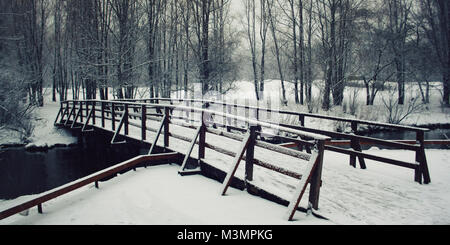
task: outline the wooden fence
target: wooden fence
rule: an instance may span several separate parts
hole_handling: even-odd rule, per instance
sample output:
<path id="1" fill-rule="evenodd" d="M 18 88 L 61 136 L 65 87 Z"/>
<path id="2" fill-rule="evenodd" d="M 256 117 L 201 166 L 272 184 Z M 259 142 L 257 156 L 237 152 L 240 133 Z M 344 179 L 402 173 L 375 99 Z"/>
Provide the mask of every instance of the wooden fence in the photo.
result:
<path id="1" fill-rule="evenodd" d="M 268 122 L 267 113 L 274 113 L 281 115 L 290 115 L 298 117 L 298 124 L 293 124 L 279 123 L 278 125 L 286 128 L 290 128 L 312 133 L 329 136 L 332 140 L 327 142 L 323 149 L 348 155 L 350 156 L 350 165 L 356 168 L 356 159 L 358 159 L 359 164 L 362 169 L 367 169 L 365 158 L 414 170 L 414 181 L 427 184 L 431 182 L 425 151 L 425 144 L 438 141 L 425 142 L 424 135 L 430 129 L 409 126 L 346 118 L 316 114 L 266 108 L 258 106 L 250 106 L 248 102 L 243 105 L 237 104 L 236 100 L 232 103 L 220 101 L 196 99 L 151 98 L 153 99 L 126 99 L 117 101 L 149 102 L 158 104 L 167 103 L 171 105 L 177 103 L 192 107 L 194 103 L 203 104 L 218 105 L 223 113 L 238 115 L 238 108 L 242 109 L 246 118 L 251 117 L 258 121 L 263 121 Z M 416 135 L 416 141 L 396 140 L 388 140 L 360 135 L 358 128 L 359 125 L 365 125 L 368 127 L 373 127 L 403 131 L 413 131 Z M 412 151 L 415 155 L 415 161 L 411 162 L 379 156 L 362 152 L 361 144 L 370 145 L 379 145 L 396 149 Z M 305 118 L 313 118 L 336 122 L 349 123 L 351 127 L 351 133 L 346 133 L 307 127 L 305 124 Z M 278 138 L 282 138 L 291 142 L 290 146 L 296 146 L 301 150 L 305 149 L 310 152 L 309 148 L 313 145 L 313 142 L 309 141 L 307 137 L 302 136 L 298 137 L 285 137 L 277 135 Z M 246 130 L 238 127 L 237 121 L 223 118 L 223 122 L 217 122 L 217 125 L 226 127 L 227 131 L 234 130 Z M 343 142 L 339 142 L 335 140 L 346 140 L 345 145 L 349 144 L 351 149 L 342 148 Z M 448 141 L 439 141 L 439 143 L 448 143 Z M 262 112 L 266 113 L 265 119 L 262 114 Z M 256 134 L 262 135 L 261 131 Z"/>

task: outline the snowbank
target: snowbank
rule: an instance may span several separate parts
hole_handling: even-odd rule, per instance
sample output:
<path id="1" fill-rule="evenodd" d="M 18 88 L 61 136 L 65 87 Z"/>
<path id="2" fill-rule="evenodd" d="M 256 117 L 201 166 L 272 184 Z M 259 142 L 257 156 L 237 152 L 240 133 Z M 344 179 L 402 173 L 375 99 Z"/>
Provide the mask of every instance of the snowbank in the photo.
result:
<path id="1" fill-rule="evenodd" d="M 10 144 L 24 145 L 28 148 L 46 148 L 61 144 L 62 145 L 68 145 L 77 143 L 77 138 L 70 135 L 67 131 L 58 128 L 53 125 L 60 107 L 59 102 L 46 102 L 44 107 L 39 107 L 34 110 L 32 114 L 34 130 L 31 136 L 26 139 L 22 139 L 20 133 L 7 129 L 0 130 L 0 145 L 12 145 Z"/>

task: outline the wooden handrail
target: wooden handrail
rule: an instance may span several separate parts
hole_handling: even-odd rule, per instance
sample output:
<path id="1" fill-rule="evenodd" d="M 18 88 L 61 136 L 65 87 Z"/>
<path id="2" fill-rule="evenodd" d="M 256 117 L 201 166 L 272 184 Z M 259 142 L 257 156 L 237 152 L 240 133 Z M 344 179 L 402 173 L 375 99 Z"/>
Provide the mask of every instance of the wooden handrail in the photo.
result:
<path id="1" fill-rule="evenodd" d="M 215 104 L 234 107 L 241 108 L 250 109 L 269 112 L 273 112 L 283 114 L 294 115 L 308 117 L 330 120 L 345 122 L 362 124 L 374 126 L 384 127 L 414 131 L 421 131 L 425 132 L 430 130 L 428 128 L 424 128 L 397 124 L 384 123 L 380 122 L 364 120 L 356 119 L 352 119 L 340 117 L 309 113 L 299 112 L 287 110 L 283 110 L 268 108 L 237 104 L 229 103 L 220 101 L 197 99 L 184 99 L 162 98 L 152 98 L 150 99 L 117 99 L 114 101 L 143 101 L 158 100 L 163 101 L 194 102 Z"/>

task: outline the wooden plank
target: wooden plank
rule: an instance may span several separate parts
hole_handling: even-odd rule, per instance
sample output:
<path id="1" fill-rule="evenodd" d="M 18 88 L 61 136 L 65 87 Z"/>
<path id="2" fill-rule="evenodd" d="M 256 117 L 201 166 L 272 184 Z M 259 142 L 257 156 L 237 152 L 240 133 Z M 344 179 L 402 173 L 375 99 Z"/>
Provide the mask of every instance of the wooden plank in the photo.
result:
<path id="1" fill-rule="evenodd" d="M 414 151 L 420 148 L 420 146 L 394 142 L 393 141 L 383 140 L 375 138 L 364 136 L 354 135 L 329 131 L 310 128 L 285 124 L 280 124 L 280 126 L 304 131 L 312 133 L 326 135 L 332 137 L 351 139 L 356 139 L 360 141 L 365 141 L 374 143 L 382 145 L 395 147 L 397 148 L 410 150 Z"/>
<path id="2" fill-rule="evenodd" d="M 285 220 L 291 221 L 294 215 L 300 201 L 303 195 L 310 180 L 314 170 L 318 162 L 317 160 L 319 155 L 317 151 L 313 151 L 312 155 L 303 175 L 303 176 L 307 176 L 306 178 L 302 178 L 298 184 L 294 193 L 293 199 L 289 202 L 288 210 L 285 216 Z"/>
<path id="3" fill-rule="evenodd" d="M 101 180 L 114 174 L 137 165 L 143 162 L 175 159 L 179 157 L 179 153 L 175 152 L 160 154 L 148 155 L 141 155 L 110 167 L 106 169 L 97 172 L 85 177 L 48 191 L 30 200 L 23 203 L 7 209 L 0 212 L 0 220 L 23 211 L 31 208 L 38 205 L 79 188 L 91 183 Z"/>
<path id="4" fill-rule="evenodd" d="M 344 154 L 350 155 L 354 155 L 373 160 L 390 164 L 408 168 L 414 169 L 418 168 L 419 164 L 415 163 L 411 163 L 402 161 L 373 155 L 348 149 L 338 148 L 340 147 L 329 146 L 325 145 L 325 150 L 328 150 Z"/>
<path id="5" fill-rule="evenodd" d="M 222 188 L 221 195 L 225 195 L 226 192 L 231 182 L 232 177 L 233 177 L 246 150 L 250 140 L 250 133 L 247 133 L 242 142 L 238 152 L 236 154 L 229 171 L 222 185 Z"/>

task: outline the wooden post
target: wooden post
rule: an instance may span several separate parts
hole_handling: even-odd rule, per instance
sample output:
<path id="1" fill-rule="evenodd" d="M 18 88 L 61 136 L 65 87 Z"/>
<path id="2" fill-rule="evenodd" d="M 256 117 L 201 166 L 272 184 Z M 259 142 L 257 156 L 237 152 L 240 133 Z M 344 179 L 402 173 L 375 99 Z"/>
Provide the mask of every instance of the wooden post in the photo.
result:
<path id="1" fill-rule="evenodd" d="M 141 107 L 141 137 L 142 141 L 146 140 L 146 117 L 147 119 L 146 111 L 147 113 L 146 107 L 147 106 L 143 105 Z"/>
<path id="2" fill-rule="evenodd" d="M 94 127 L 96 123 L 96 115 L 95 117 L 96 109 L 95 111 L 96 107 L 96 101 L 92 101 L 91 104 L 92 102 L 92 109 L 91 107 L 92 111 L 92 123 Z"/>
<path id="3" fill-rule="evenodd" d="M 114 132 L 115 128 L 115 114 L 116 116 L 115 110 L 115 106 L 114 102 L 111 102 L 111 109 L 112 125 L 112 129 Z"/>
<path id="4" fill-rule="evenodd" d="M 223 117 L 222 119 L 222 123 L 224 126 L 225 128 L 227 124 L 227 120 L 226 116 L 221 116 Z M 222 113 L 225 114 L 227 113 L 226 109 L 226 105 L 224 103 L 222 106 Z"/>
<path id="5" fill-rule="evenodd" d="M 129 131 L 129 127 L 128 123 L 129 117 L 128 104 L 124 104 L 124 112 L 123 110 L 124 116 L 124 131 L 125 135 L 128 135 Z"/>
<path id="6" fill-rule="evenodd" d="M 322 172 L 323 163 L 324 149 L 325 141 L 323 140 L 317 140 L 316 145 L 318 154 L 316 166 L 311 177 L 310 184 L 309 203 L 311 203 L 313 208 L 317 210 L 319 206 L 319 202 L 320 188 L 322 184 L 321 176 Z"/>
<path id="7" fill-rule="evenodd" d="M 205 156 L 205 152 L 206 132 L 206 126 L 204 120 L 204 111 L 202 111 L 201 114 L 201 128 L 199 134 L 199 142 L 198 163 L 200 167 L 200 164 L 202 158 L 203 160 Z"/>
<path id="8" fill-rule="evenodd" d="M 253 181 L 253 167 L 254 153 L 254 149 L 256 141 L 256 131 L 258 127 L 259 126 L 253 125 L 252 124 L 249 128 L 250 137 L 248 145 L 246 151 L 246 156 L 245 175 L 245 179 L 249 181 Z"/>
<path id="9" fill-rule="evenodd" d="M 233 104 L 234 108 L 234 115 L 236 116 L 238 115 L 237 108 L 237 99 L 234 99 L 234 106 Z M 234 126 L 237 127 L 237 118 L 234 118 Z"/>
<path id="10" fill-rule="evenodd" d="M 299 118 L 300 126 L 304 127 L 305 125 L 305 116 L 303 115 L 299 115 Z"/>
<path id="11" fill-rule="evenodd" d="M 80 101 L 80 106 L 79 110 L 80 114 L 80 123 L 84 122 L 83 121 L 83 101 Z M 86 106 L 87 108 L 87 105 Z"/>
<path id="12" fill-rule="evenodd" d="M 169 145 L 169 128 L 170 116 L 170 112 L 168 107 L 165 107 L 164 110 L 164 114 L 165 116 L 163 120 L 164 120 L 164 147 L 168 147 Z"/>
<path id="13" fill-rule="evenodd" d="M 431 182 L 430 176 L 426 159 L 424 144 L 424 132 L 422 131 L 416 131 L 416 143 L 420 145 L 420 149 L 416 150 L 416 152 L 415 161 L 419 163 L 419 167 L 415 170 L 415 181 L 419 183 L 422 183 L 422 177 L 423 175 L 423 180 L 425 184 L 427 184 Z"/>
<path id="14" fill-rule="evenodd" d="M 229 105 L 227 105 L 227 114 L 229 115 L 233 114 L 231 112 L 231 106 Z M 231 126 L 232 124 L 231 117 L 227 117 L 227 125 Z M 228 132 L 232 131 L 230 129 L 230 127 L 225 128 L 227 129 L 227 133 Z"/>
<path id="15" fill-rule="evenodd" d="M 41 214 L 43 213 L 42 206 L 42 204 L 38 204 L 37 206 L 38 210 L 38 213 Z"/>
<path id="16" fill-rule="evenodd" d="M 304 115 L 299 115 L 299 118 L 300 126 L 304 127 L 305 123 L 305 119 Z M 303 151 L 303 144 L 299 144 L 298 147 L 299 150 L 302 151 Z M 300 139 L 304 139 L 301 137 L 300 135 Z M 308 149 L 309 151 L 311 150 L 309 149 Z"/>
<path id="17" fill-rule="evenodd" d="M 244 111 L 244 115 L 246 119 L 249 119 L 249 102 L 248 98 L 246 98 L 244 103 L 245 103 Z M 248 122 L 247 125 L 248 126 L 249 126 Z"/>
<path id="18" fill-rule="evenodd" d="M 189 100 L 186 100 L 185 102 L 186 106 L 188 109 L 186 111 L 186 119 L 187 117 L 186 122 L 189 123 L 190 121 L 190 105 Z"/>
<path id="19" fill-rule="evenodd" d="M 101 124 L 104 129 L 105 126 L 105 110 L 104 112 L 105 108 L 105 102 L 102 101 L 101 104 Z"/>
<path id="20" fill-rule="evenodd" d="M 356 151 L 362 152 L 361 146 L 359 140 L 355 138 L 351 138 L 350 143 L 352 149 Z M 360 165 L 361 169 L 366 169 L 366 166 L 365 161 L 363 157 L 358 156 L 358 158 Z M 352 121 L 351 124 L 352 133 L 355 135 L 357 135 L 357 122 Z M 356 167 L 356 155 L 352 155 L 354 154 L 350 155 L 350 165 L 354 167 Z"/>

